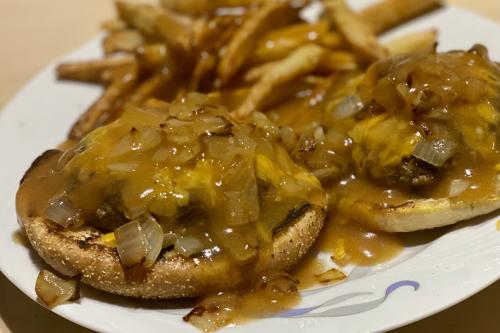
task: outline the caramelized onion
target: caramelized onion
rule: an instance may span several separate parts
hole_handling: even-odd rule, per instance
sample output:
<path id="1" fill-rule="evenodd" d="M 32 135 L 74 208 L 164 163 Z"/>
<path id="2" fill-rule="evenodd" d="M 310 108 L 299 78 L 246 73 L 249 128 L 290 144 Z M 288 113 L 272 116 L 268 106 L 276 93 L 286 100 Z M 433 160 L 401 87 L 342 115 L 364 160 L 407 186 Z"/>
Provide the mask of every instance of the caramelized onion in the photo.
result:
<path id="1" fill-rule="evenodd" d="M 468 182 L 462 179 L 454 179 L 450 184 L 449 192 L 448 196 L 452 198 L 458 196 L 467 190 L 469 186 Z"/>
<path id="2" fill-rule="evenodd" d="M 120 227 L 115 230 L 115 235 L 117 243 L 117 249 L 121 262 L 124 267 L 129 267 L 142 263 L 147 255 L 148 251 L 148 244 L 145 235 L 142 230 L 139 222 L 136 220 L 128 223 Z"/>
<path id="3" fill-rule="evenodd" d="M 322 126 L 318 126 L 315 130 L 314 134 L 314 138 L 316 142 L 321 142 L 325 140 L 325 134 L 324 130 Z"/>
<path id="4" fill-rule="evenodd" d="M 198 239 L 194 237 L 186 236 L 187 237 L 182 237 L 177 239 L 175 243 L 175 250 L 179 253 L 187 257 L 201 252 L 203 248 L 203 246 L 202 242 Z"/>
<path id="5" fill-rule="evenodd" d="M 151 215 L 146 221 L 141 224 L 141 229 L 144 234 L 147 241 L 147 254 L 144 261 L 144 266 L 148 268 L 152 267 L 156 261 L 163 247 L 164 235 L 163 231 L 161 227 Z"/>
<path id="6" fill-rule="evenodd" d="M 256 176 L 255 175 L 255 170 L 249 161 L 240 161 L 232 165 L 231 169 L 227 171 L 226 175 L 223 179 L 223 183 L 222 188 L 224 193 L 225 202 L 224 203 L 226 224 L 229 226 L 246 224 L 257 220 L 259 216 L 259 200 Z"/>
<path id="7" fill-rule="evenodd" d="M 267 289 L 272 292 L 277 293 L 287 294 L 288 295 L 296 293 L 298 290 L 298 286 L 300 282 L 295 278 L 289 274 L 283 271 L 270 271 L 260 277 L 259 281 L 257 283 L 257 287 L 262 290 L 263 289 Z"/>
<path id="8" fill-rule="evenodd" d="M 328 284 L 328 283 L 337 282 L 343 280 L 347 277 L 343 272 L 335 268 L 332 268 L 320 274 L 316 275 L 314 275 L 317 280 L 321 283 Z"/>
<path id="9" fill-rule="evenodd" d="M 202 122 L 202 128 L 198 132 L 207 134 L 208 135 L 225 135 L 231 129 L 231 125 L 224 117 L 216 116 L 205 115 L 201 115 L 197 118 Z"/>
<path id="10" fill-rule="evenodd" d="M 241 297 L 236 293 L 232 292 L 221 292 L 214 295 L 207 297 L 187 315 L 183 319 L 204 332 L 212 332 L 224 327 L 234 322 L 238 315 L 238 311 L 241 306 Z"/>
<path id="11" fill-rule="evenodd" d="M 115 163 L 114 164 L 110 164 L 106 167 L 111 171 L 118 172 L 131 172 L 135 171 L 138 165 L 137 163 Z"/>
<path id="12" fill-rule="evenodd" d="M 278 313 L 290 308 L 294 304 L 298 301 L 298 287 L 299 281 L 283 271 L 269 271 L 261 276 L 248 276 L 252 283 L 251 288 L 232 292 L 220 292 L 206 297 L 187 315 L 183 319 L 201 330 L 207 332 L 211 332 L 230 325 L 235 325 L 243 321 L 248 318 L 260 318 L 273 313 Z"/>
<path id="13" fill-rule="evenodd" d="M 78 281 L 73 279 L 65 280 L 60 278 L 51 272 L 43 269 L 39 274 L 36 281 L 35 290 L 37 295 L 47 306 L 51 308 L 64 303 L 70 300 L 75 300 L 79 298 L 79 288 Z"/>
<path id="14" fill-rule="evenodd" d="M 453 141 L 449 139 L 443 138 L 430 141 L 425 140 L 421 140 L 415 147 L 412 154 L 415 157 L 432 165 L 436 167 L 442 167 L 447 160 L 452 157 L 455 151 L 457 144 Z"/>
<path id="15" fill-rule="evenodd" d="M 276 138 L 279 134 L 279 130 L 277 126 L 272 122 L 270 121 L 266 115 L 260 112 L 254 112 L 251 114 L 251 118 L 250 120 L 252 124 L 262 131 L 263 134 L 267 137 Z"/>
<path id="16" fill-rule="evenodd" d="M 128 267 L 140 264 L 148 268 L 152 267 L 158 257 L 163 245 L 163 230 L 153 217 L 148 217 L 144 222 L 140 223 L 138 220 L 132 221 L 120 227 L 115 230 L 115 235 L 117 243 L 117 248 L 120 259 L 123 266 Z"/>
<path id="17" fill-rule="evenodd" d="M 133 151 L 145 151 L 154 148 L 160 144 L 162 140 L 161 131 L 158 129 L 150 127 L 144 127 L 140 129 L 133 127 L 130 132 L 125 135 L 118 143 L 112 151 L 111 154 L 112 157 L 118 157 Z"/>
<path id="18" fill-rule="evenodd" d="M 215 231 L 215 235 L 220 243 L 235 261 L 241 264 L 248 262 L 257 256 L 258 240 L 255 232 L 253 226 L 247 224 L 243 225 L 230 227 L 223 227 Z"/>
<path id="19" fill-rule="evenodd" d="M 80 212 L 72 203 L 66 196 L 61 196 L 50 201 L 48 206 L 45 210 L 45 217 L 61 226 L 65 228 L 73 224 L 77 224 L 81 222 Z"/>
<path id="20" fill-rule="evenodd" d="M 176 241 L 179 237 L 178 235 L 173 232 L 168 232 L 163 235 L 162 249 L 166 249 L 171 247 L 175 245 Z"/>
<path id="21" fill-rule="evenodd" d="M 350 117 L 358 113 L 363 107 L 363 103 L 358 95 L 350 95 L 339 102 L 334 109 L 333 114 L 336 119 L 342 119 Z"/>
<path id="22" fill-rule="evenodd" d="M 156 128 L 150 127 L 145 127 L 140 129 L 136 135 L 135 134 L 134 150 L 140 150 L 144 151 L 149 150 L 156 147 L 161 143 L 162 139 L 162 135 L 160 130 Z"/>
<path id="23" fill-rule="evenodd" d="M 298 136 L 292 128 L 288 127 L 281 127 L 280 130 L 280 135 L 281 141 L 283 145 L 287 150 L 287 151 L 291 151 L 296 145 L 298 140 Z"/>

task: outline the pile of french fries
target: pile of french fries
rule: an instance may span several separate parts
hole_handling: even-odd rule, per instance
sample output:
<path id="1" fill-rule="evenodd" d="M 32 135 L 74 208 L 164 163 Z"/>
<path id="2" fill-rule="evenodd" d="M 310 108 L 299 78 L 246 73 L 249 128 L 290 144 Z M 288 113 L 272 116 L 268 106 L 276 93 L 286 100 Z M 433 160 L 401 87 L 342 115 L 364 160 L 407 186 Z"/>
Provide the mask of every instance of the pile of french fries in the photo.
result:
<path id="1" fill-rule="evenodd" d="M 203 92 L 227 105 L 236 119 L 245 119 L 253 111 L 265 112 L 295 96 L 289 92 L 302 82 L 323 87 L 332 82 L 331 78 L 340 73 L 362 70 L 372 63 L 392 54 L 434 51 L 436 44 L 436 31 L 432 30 L 414 33 L 383 44 L 378 39 L 378 35 L 424 13 L 440 7 L 441 0 L 383 0 L 356 13 L 342 0 L 160 0 L 158 5 L 116 2 L 118 18 L 105 23 L 102 27 L 108 32 L 102 43 L 105 58 L 96 60 L 61 64 L 56 71 L 60 79 L 74 80 L 103 85 L 105 89 L 99 99 L 76 121 L 69 134 L 70 139 L 78 140 L 94 129 L 117 118 L 126 106 L 142 104 L 153 98 L 169 102 L 190 92 Z M 314 7 L 322 11 L 314 22 L 305 21 L 303 13 Z"/>

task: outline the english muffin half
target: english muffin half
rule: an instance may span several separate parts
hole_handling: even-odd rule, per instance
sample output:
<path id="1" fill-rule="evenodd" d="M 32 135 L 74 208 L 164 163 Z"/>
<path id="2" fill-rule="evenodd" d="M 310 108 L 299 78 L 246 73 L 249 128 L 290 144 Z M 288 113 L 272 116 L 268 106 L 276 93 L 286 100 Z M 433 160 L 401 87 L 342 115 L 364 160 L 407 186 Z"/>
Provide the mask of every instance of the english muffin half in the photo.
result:
<path id="1" fill-rule="evenodd" d="M 173 298 L 197 296 L 236 288 L 253 276 L 273 270 L 287 270 L 297 262 L 314 242 L 323 226 L 327 197 L 318 180 L 305 169 L 295 164 L 278 142 L 265 116 L 260 114 L 247 124 L 234 123 L 224 108 L 212 105 L 202 95 L 190 95 L 181 101 L 171 104 L 153 101 L 142 108 L 130 108 L 117 120 L 92 132 L 80 142 L 72 144 L 69 149 L 48 151 L 35 161 L 22 180 L 17 196 L 17 211 L 31 244 L 45 261 L 62 275 L 79 276 L 82 282 L 112 293 L 139 298 Z"/>

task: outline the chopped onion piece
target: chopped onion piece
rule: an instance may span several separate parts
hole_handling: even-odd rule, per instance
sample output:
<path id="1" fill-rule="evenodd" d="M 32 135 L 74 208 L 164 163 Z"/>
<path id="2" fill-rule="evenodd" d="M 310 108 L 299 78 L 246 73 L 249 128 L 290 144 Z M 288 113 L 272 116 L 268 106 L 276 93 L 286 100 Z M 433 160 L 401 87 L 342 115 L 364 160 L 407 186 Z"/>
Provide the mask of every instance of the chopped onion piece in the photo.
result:
<path id="1" fill-rule="evenodd" d="M 304 186 L 298 181 L 294 177 L 288 176 L 281 181 L 280 186 L 280 190 L 282 190 L 288 196 L 293 197 L 294 195 L 295 194 L 300 193 L 304 191 Z"/>
<path id="2" fill-rule="evenodd" d="M 120 117 L 120 122 L 134 126 L 139 127 L 152 126 L 156 126 L 162 123 L 166 120 L 166 113 L 162 112 L 160 106 L 158 109 L 154 108 L 138 107 L 131 107 L 129 106 L 124 109 L 123 113 Z M 150 46 L 155 45 L 154 43 Z"/>
<path id="3" fill-rule="evenodd" d="M 60 278 L 51 272 L 43 269 L 39 274 L 36 281 L 35 290 L 37 295 L 47 306 L 51 308 L 64 303 L 70 300 L 75 300 L 79 298 L 79 286 L 78 281 L 73 279 L 65 280 Z"/>
<path id="4" fill-rule="evenodd" d="M 250 222 L 248 218 L 247 211 L 245 207 L 244 199 L 241 192 L 237 191 L 229 191 L 224 193 L 224 202 L 225 210 L 226 214 L 225 219 L 228 225 L 235 225 L 246 224 Z"/>
<path id="5" fill-rule="evenodd" d="M 193 123 L 192 121 L 188 121 L 180 120 L 176 118 L 170 118 L 166 121 L 166 126 L 164 127 L 171 130 L 177 128 L 181 128 L 190 127 Z"/>
<path id="6" fill-rule="evenodd" d="M 177 145 L 186 144 L 191 144 L 197 142 L 198 138 L 197 134 L 192 132 L 193 121 L 188 121 L 180 120 L 176 118 L 169 118 L 163 127 L 162 127 L 167 136 L 169 142 Z"/>
<path id="7" fill-rule="evenodd" d="M 115 235 L 117 243 L 117 248 L 120 259 L 123 266 L 128 267 L 140 264 L 143 262 L 148 253 L 148 242 L 139 222 L 135 220 L 120 227 L 115 230 Z"/>
<path id="8" fill-rule="evenodd" d="M 227 326 L 235 321 L 238 317 L 238 310 L 240 310 L 242 301 L 241 297 L 235 292 L 222 292 L 208 296 L 187 315 L 183 317 L 183 320 L 190 323 L 203 332 L 212 332 Z"/>
<path id="9" fill-rule="evenodd" d="M 318 126 L 315 131 L 314 134 L 314 138 L 317 143 L 321 142 L 325 140 L 325 134 L 324 130 L 322 126 Z"/>
<path id="10" fill-rule="evenodd" d="M 333 167 L 328 167 L 314 170 L 313 169 L 312 174 L 321 181 L 325 181 L 339 175 L 342 170 L 341 170 L 336 166 L 331 166 Z"/>
<path id="11" fill-rule="evenodd" d="M 292 128 L 288 127 L 281 127 L 280 129 L 280 133 L 281 141 L 286 149 L 290 152 L 296 145 L 298 140 L 298 136 Z"/>
<path id="12" fill-rule="evenodd" d="M 50 201 L 48 206 L 45 210 L 45 217 L 61 226 L 65 228 L 72 224 L 77 224 L 81 222 L 80 212 L 72 203 L 67 197 L 61 196 Z"/>
<path id="13" fill-rule="evenodd" d="M 131 133 L 127 133 L 115 146 L 111 152 L 109 157 L 114 157 L 121 156 L 125 154 L 126 154 L 132 150 L 133 140 L 132 134 Z"/>
<path id="14" fill-rule="evenodd" d="M 209 135 L 222 135 L 228 132 L 231 127 L 231 125 L 225 118 L 218 116 L 201 115 L 197 118 L 203 123 L 203 129 L 200 131 Z"/>
<path id="15" fill-rule="evenodd" d="M 57 170 L 62 170 L 77 154 L 78 153 L 84 150 L 84 146 L 81 144 L 73 148 L 67 150 L 62 154 L 58 160 L 57 165 Z"/>
<path id="16" fill-rule="evenodd" d="M 156 147 L 161 143 L 162 139 L 162 133 L 159 129 L 151 127 L 145 127 L 140 129 L 138 133 L 135 137 L 135 140 L 133 148 L 136 150 L 146 151 Z"/>
<path id="17" fill-rule="evenodd" d="M 177 252 L 187 257 L 188 257 L 194 254 L 200 253 L 203 249 L 203 245 L 201 241 L 196 238 L 192 237 L 183 237 L 177 239 L 175 244 L 175 248 Z"/>
<path id="18" fill-rule="evenodd" d="M 360 111 L 363 107 L 363 103 L 358 95 L 352 95 L 345 98 L 336 105 L 333 112 L 335 119 L 342 119 L 350 117 L 354 115 Z"/>
<path id="19" fill-rule="evenodd" d="M 147 254 L 144 261 L 144 266 L 148 268 L 152 267 L 155 263 L 162 249 L 164 237 L 163 231 L 161 227 L 151 215 L 146 221 L 141 224 L 141 227 L 147 241 Z"/>
<path id="20" fill-rule="evenodd" d="M 289 295 L 292 294 L 297 293 L 298 290 L 299 280 L 298 280 L 289 274 L 283 271 L 270 271 L 263 275 L 262 275 L 257 283 L 259 289 L 267 289 L 273 292 L 275 292 Z"/>
<path id="21" fill-rule="evenodd" d="M 174 233 L 175 232 L 169 231 L 171 232 L 165 233 L 164 232 L 163 239 L 162 249 L 168 248 L 175 245 L 176 241 L 179 236 Z"/>
<path id="22" fill-rule="evenodd" d="M 111 157 L 118 157 L 133 151 L 146 151 L 156 147 L 161 143 L 162 139 L 162 135 L 160 130 L 152 127 L 145 127 L 140 129 L 132 128 L 130 132 L 125 135 L 118 143 L 111 152 Z"/>
<path id="23" fill-rule="evenodd" d="M 215 238 L 223 245 L 225 251 L 236 261 L 240 263 L 248 262 L 255 258 L 258 254 L 258 240 L 256 232 L 252 225 L 246 224 L 248 225 L 242 225 L 222 228 L 214 231 Z"/>
<path id="24" fill-rule="evenodd" d="M 253 125 L 262 130 L 266 137 L 277 137 L 280 133 L 279 134 L 279 129 L 274 123 L 270 121 L 266 115 L 260 112 L 254 112 L 251 114 L 251 118 L 250 120 Z"/>
<path id="25" fill-rule="evenodd" d="M 123 266 L 128 267 L 135 265 L 140 264 L 147 268 L 152 267 L 156 261 L 162 249 L 164 238 L 163 230 L 153 217 L 149 216 L 145 221 L 141 222 L 137 220 L 132 221 L 116 229 L 115 232 L 118 253 Z"/>
<path id="26" fill-rule="evenodd" d="M 449 139 L 443 138 L 430 141 L 425 140 L 421 140 L 415 147 L 412 154 L 413 156 L 434 166 L 440 167 L 454 154 L 457 144 L 453 141 Z"/>
<path id="27" fill-rule="evenodd" d="M 195 158 L 200 152 L 201 150 L 201 145 L 197 142 L 193 142 L 191 143 L 182 145 L 176 149 L 170 158 L 171 161 L 174 161 L 179 164 L 184 164 Z"/>
<path id="28" fill-rule="evenodd" d="M 135 171 L 138 166 L 138 164 L 136 163 L 113 163 L 115 164 L 110 164 L 106 167 L 111 171 L 119 172 L 123 172 L 126 173 Z"/>
<path id="29" fill-rule="evenodd" d="M 246 224 L 257 220 L 259 216 L 259 201 L 257 183 L 255 171 L 249 161 L 241 161 L 232 165 L 231 169 L 227 171 L 222 182 L 222 188 L 224 192 L 225 202 L 224 200 L 225 222 L 228 226 Z"/>
<path id="30" fill-rule="evenodd" d="M 168 159 L 172 154 L 172 152 L 173 148 L 167 145 L 162 145 L 158 147 L 158 148 L 155 152 L 152 157 L 152 160 L 155 162 L 166 162 Z"/>
<path id="31" fill-rule="evenodd" d="M 337 282 L 345 279 L 346 275 L 341 271 L 335 268 L 331 269 L 318 275 L 314 275 L 317 280 L 321 283 L 328 283 Z"/>
<path id="32" fill-rule="evenodd" d="M 456 179 L 451 182 L 449 190 L 449 197 L 454 197 L 458 196 L 468 189 L 469 185 L 470 184 L 466 181 L 462 179 Z"/>

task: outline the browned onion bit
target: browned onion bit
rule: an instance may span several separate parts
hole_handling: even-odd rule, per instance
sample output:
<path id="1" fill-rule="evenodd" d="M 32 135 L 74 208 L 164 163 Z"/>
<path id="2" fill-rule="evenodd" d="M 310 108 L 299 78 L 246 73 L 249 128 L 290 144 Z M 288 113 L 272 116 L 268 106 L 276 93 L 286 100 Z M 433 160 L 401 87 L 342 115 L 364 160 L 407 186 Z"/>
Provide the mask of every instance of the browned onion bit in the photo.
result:
<path id="1" fill-rule="evenodd" d="M 63 279 L 51 272 L 46 270 L 42 270 L 37 277 L 35 288 L 36 293 L 40 300 L 46 305 L 51 308 L 69 301 L 75 300 L 79 298 L 79 280 L 73 279 Z"/>

